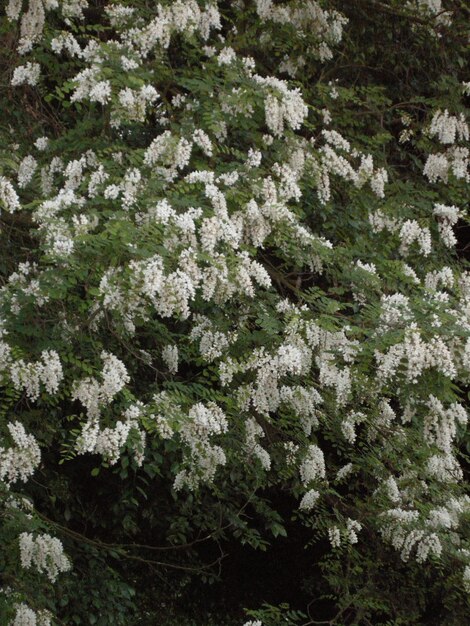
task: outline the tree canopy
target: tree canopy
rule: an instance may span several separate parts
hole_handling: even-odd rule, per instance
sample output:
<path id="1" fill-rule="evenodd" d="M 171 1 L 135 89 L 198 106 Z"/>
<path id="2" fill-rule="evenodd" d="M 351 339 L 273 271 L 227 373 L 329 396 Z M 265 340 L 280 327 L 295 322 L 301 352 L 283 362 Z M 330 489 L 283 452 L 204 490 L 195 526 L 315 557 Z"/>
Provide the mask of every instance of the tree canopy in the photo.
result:
<path id="1" fill-rule="evenodd" d="M 240 598 L 239 625 L 260 626 L 287 624 L 463 626 L 469 618 L 470 558 L 469 438 L 466 430 L 470 374 L 470 273 L 468 269 L 469 95 L 468 53 L 470 9 L 464 0 L 234 0 L 4 0 L 0 17 L 0 417 L 0 617 L 9 626 L 166 624 L 172 600 L 189 598 L 192 585 L 219 585 L 226 600 L 233 591 L 224 581 L 228 550 L 270 555 L 279 544 L 292 546 L 292 559 L 303 562 L 299 599 L 269 596 L 270 568 L 263 570 L 258 598 Z"/>

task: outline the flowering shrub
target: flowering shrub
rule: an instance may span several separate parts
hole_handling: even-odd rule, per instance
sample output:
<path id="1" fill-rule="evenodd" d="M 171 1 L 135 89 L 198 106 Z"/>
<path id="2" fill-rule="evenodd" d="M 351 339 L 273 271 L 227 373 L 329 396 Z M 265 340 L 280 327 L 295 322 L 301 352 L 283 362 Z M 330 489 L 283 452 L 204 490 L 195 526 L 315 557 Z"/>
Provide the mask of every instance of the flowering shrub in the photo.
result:
<path id="1" fill-rule="evenodd" d="M 323 581 L 309 590 L 313 597 L 326 593 L 347 623 L 422 624 L 432 594 L 441 589 L 437 608 L 426 624 L 462 624 L 470 589 L 470 499 L 465 491 L 467 402 L 470 360 L 470 279 L 456 227 L 466 228 L 466 184 L 469 180 L 468 82 L 464 84 L 461 53 L 465 10 L 457 2 L 371 2 L 380 15 L 368 15 L 366 2 L 176 1 L 8 0 L 1 24 L 6 109 L 0 132 L 1 311 L 0 364 L 2 386 L 0 464 L 4 588 L 0 606 L 11 625 L 147 623 L 142 607 L 148 581 L 141 572 L 147 566 L 174 577 L 179 570 L 215 577 L 228 538 L 262 549 L 287 531 L 270 495 L 277 490 L 296 503 L 287 515 L 310 528 L 311 542 L 328 546 L 320 559 Z M 252 624 L 280 623 L 281 609 L 251 610 Z M 400 87 L 378 58 L 383 48 L 395 58 Z M 412 589 L 409 599 L 390 589 L 395 578 Z M 214 561 L 203 559 L 216 545 L 222 552 Z M 408 42 L 397 53 L 396 32 Z M 302 620 L 299 613 L 289 612 L 287 622 Z M 88 594 L 86 582 L 101 588 Z"/>

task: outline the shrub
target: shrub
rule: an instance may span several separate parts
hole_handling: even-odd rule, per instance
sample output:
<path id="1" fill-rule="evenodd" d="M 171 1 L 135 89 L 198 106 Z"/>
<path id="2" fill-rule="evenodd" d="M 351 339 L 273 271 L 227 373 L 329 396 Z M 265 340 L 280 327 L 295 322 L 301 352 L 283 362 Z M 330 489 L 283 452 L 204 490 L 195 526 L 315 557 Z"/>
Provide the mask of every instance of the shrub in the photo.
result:
<path id="1" fill-rule="evenodd" d="M 460 1 L 285 2 L 125 1 L 74 0 L 9 0 L 1 20 L 2 109 L 0 167 L 1 274 L 1 406 L 2 606 L 7 624 L 142 624 L 159 579 L 176 588 L 196 573 L 208 582 L 219 576 L 226 542 L 233 539 L 263 551 L 285 534 L 287 520 L 307 527 L 322 578 L 305 578 L 304 589 L 312 598 L 307 619 L 319 621 L 315 601 L 328 599 L 335 624 L 463 624 L 470 587 L 469 499 L 465 492 L 468 448 L 466 403 L 470 360 L 470 281 L 465 254 L 469 83 L 464 82 L 468 11 Z M 266 625 L 302 621 L 301 613 L 267 605 L 248 614 Z M 274 493 L 297 505 L 281 514 Z"/>

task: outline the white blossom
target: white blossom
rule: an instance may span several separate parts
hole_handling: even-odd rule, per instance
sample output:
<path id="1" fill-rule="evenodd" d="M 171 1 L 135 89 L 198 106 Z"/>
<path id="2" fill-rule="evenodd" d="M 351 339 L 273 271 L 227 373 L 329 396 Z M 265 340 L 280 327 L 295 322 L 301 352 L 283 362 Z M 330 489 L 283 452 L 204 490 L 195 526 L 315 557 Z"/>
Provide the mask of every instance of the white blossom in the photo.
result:
<path id="1" fill-rule="evenodd" d="M 68 571 L 71 567 L 71 563 L 63 552 L 63 546 L 59 539 L 52 537 L 46 533 L 35 536 L 30 533 L 24 532 L 19 535 L 21 566 L 29 570 L 33 566 L 41 573 L 45 573 L 51 582 L 55 582 L 59 573 Z"/>
<path id="2" fill-rule="evenodd" d="M 44 136 L 37 138 L 34 144 L 36 148 L 40 151 L 44 151 L 47 149 L 49 142 L 49 138 L 45 136 Z"/>
<path id="3" fill-rule="evenodd" d="M 442 144 L 452 144 L 458 141 L 464 141 L 469 139 L 469 130 L 462 112 L 459 116 L 452 116 L 446 108 L 444 111 L 438 110 L 434 115 L 429 130 L 430 136 L 437 136 L 439 140 Z"/>
<path id="4" fill-rule="evenodd" d="M 302 482 L 306 486 L 311 482 L 325 477 L 325 462 L 323 453 L 319 447 L 313 444 L 308 447 L 307 453 L 300 466 L 300 474 Z"/>
<path id="5" fill-rule="evenodd" d="M 178 347 L 174 345 L 166 345 L 162 351 L 162 357 L 170 372 L 174 374 L 178 371 Z"/>
<path id="6" fill-rule="evenodd" d="M 34 436 L 26 433 L 25 428 L 19 421 L 8 423 L 8 429 L 13 442 L 13 446 L 7 447 L 0 446 L 0 479 L 9 484 L 20 480 L 24 482 L 33 474 L 40 462 L 41 456 L 40 449 Z"/>
<path id="7" fill-rule="evenodd" d="M 40 76 L 41 69 L 38 63 L 27 62 L 25 65 L 19 66 L 15 68 L 11 82 L 12 86 L 17 86 L 25 84 L 32 86 L 34 86 L 38 83 Z"/>
<path id="8" fill-rule="evenodd" d="M 246 429 L 246 438 L 245 445 L 248 455 L 257 458 L 260 462 L 262 467 L 267 471 L 271 468 L 271 460 L 267 451 L 258 443 L 258 439 L 264 437 L 264 432 L 260 425 L 252 417 L 246 421 L 245 427 Z"/>
<path id="9" fill-rule="evenodd" d="M 77 399 L 86 407 L 88 415 L 92 419 L 98 417 L 100 413 L 100 408 L 110 403 L 116 394 L 120 392 L 123 388 L 130 380 L 125 365 L 113 354 L 104 351 L 100 354 L 103 362 L 103 369 L 101 374 L 102 382 L 100 383 L 97 379 L 90 377 L 74 382 L 72 390 L 72 399 Z"/>
<path id="10" fill-rule="evenodd" d="M 352 463 L 348 463 L 339 469 L 336 475 L 336 480 L 340 481 L 346 478 L 353 471 L 353 467 Z"/>
<path id="11" fill-rule="evenodd" d="M 23 602 L 14 604 L 15 614 L 13 620 L 9 622 L 8 626 L 51 626 L 52 615 L 48 610 L 40 610 L 37 612 L 33 611 L 28 605 Z"/>
<path id="12" fill-rule="evenodd" d="M 362 529 L 362 525 L 358 521 L 348 518 L 347 520 L 346 529 L 347 539 L 350 544 L 354 544 L 358 542 L 357 533 Z"/>
<path id="13" fill-rule="evenodd" d="M 463 575 L 462 576 L 463 586 L 466 592 L 470 594 L 470 565 L 467 565 L 464 569 Z"/>
<path id="14" fill-rule="evenodd" d="M 18 171 L 18 187 L 23 188 L 29 184 L 32 179 L 35 172 L 37 168 L 37 161 L 31 155 L 27 155 L 21 162 Z"/>
<path id="15" fill-rule="evenodd" d="M 341 544 L 341 535 L 340 530 L 337 526 L 333 526 L 328 529 L 328 537 L 332 548 L 339 548 Z"/>
<path id="16" fill-rule="evenodd" d="M 320 495 L 318 491 L 311 489 L 304 494 L 301 501 L 299 505 L 300 510 L 310 511 L 315 505 Z"/>
<path id="17" fill-rule="evenodd" d="M 13 186 L 9 180 L 2 176 L 0 176 L 0 200 L 4 209 L 8 212 L 14 212 L 20 208 L 20 203 L 19 198 Z"/>

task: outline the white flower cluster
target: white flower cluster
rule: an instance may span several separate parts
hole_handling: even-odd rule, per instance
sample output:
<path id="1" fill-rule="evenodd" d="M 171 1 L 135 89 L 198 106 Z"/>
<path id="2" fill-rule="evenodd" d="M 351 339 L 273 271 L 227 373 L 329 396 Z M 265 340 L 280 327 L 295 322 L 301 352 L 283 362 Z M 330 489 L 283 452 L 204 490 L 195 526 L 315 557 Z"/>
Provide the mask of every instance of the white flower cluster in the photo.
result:
<path id="1" fill-rule="evenodd" d="M 82 171 L 85 164 L 85 157 L 69 163 L 65 171 L 67 177 L 65 185 L 56 196 L 41 203 L 34 213 L 33 217 L 35 221 L 39 225 L 39 229 L 44 238 L 44 245 L 49 252 L 55 256 L 63 258 L 68 256 L 73 252 L 75 243 L 73 237 L 72 227 L 60 214 L 64 209 L 68 209 L 74 206 L 80 207 L 84 204 L 85 199 L 77 195 L 74 190 L 82 181 Z M 48 186 L 55 171 L 61 171 L 60 165 L 57 161 L 52 163 L 49 171 L 44 173 L 43 182 Z"/>
<path id="2" fill-rule="evenodd" d="M 39 152 L 44 152 L 49 144 L 49 138 L 47 137 L 38 137 L 34 143 L 34 145 Z"/>
<path id="3" fill-rule="evenodd" d="M 304 432 L 308 436 L 311 434 L 312 430 L 318 426 L 319 405 L 323 403 L 323 399 L 317 390 L 312 387 L 297 385 L 288 386 L 284 385 L 279 389 L 280 398 L 283 405 L 289 407 L 298 418 Z"/>
<path id="4" fill-rule="evenodd" d="M 338 406 L 343 406 L 348 400 L 352 386 L 351 371 L 348 364 L 352 362 L 358 349 L 358 341 L 350 340 L 346 337 L 345 329 L 339 332 L 331 332 L 321 331 L 318 328 L 310 327 L 315 330 L 312 338 L 315 345 L 319 345 L 320 351 L 315 360 L 319 370 L 319 380 L 321 385 L 325 387 L 330 387 L 334 389 Z"/>
<path id="5" fill-rule="evenodd" d="M 9 622 L 8 626 L 51 626 L 52 622 L 52 616 L 48 610 L 41 610 L 36 612 L 23 602 L 14 604 L 15 613 L 14 618 Z"/>
<path id="6" fill-rule="evenodd" d="M 283 61 L 279 65 L 279 72 L 286 73 L 293 78 L 297 75 L 300 69 L 306 65 L 306 61 L 303 55 L 290 57 L 286 54 L 283 58 Z M 327 124 L 328 122 L 328 113 L 326 109 L 324 109 L 324 123 Z"/>
<path id="7" fill-rule="evenodd" d="M 341 481 L 343 480 L 350 475 L 354 468 L 352 463 L 348 463 L 339 469 L 336 475 L 336 479 L 337 481 Z"/>
<path id="8" fill-rule="evenodd" d="M 463 476 L 462 470 L 457 460 L 454 455 L 447 454 L 443 453 L 430 456 L 427 462 L 426 469 L 429 477 L 443 483 L 457 483 L 462 480 Z"/>
<path id="9" fill-rule="evenodd" d="M 405 332 L 405 336 L 403 341 L 394 345 L 385 353 L 376 352 L 376 359 L 378 363 L 378 378 L 384 383 L 397 375 L 397 371 L 402 363 L 406 366 L 405 377 L 408 382 L 417 383 L 423 371 L 429 368 L 435 368 L 444 375 L 452 378 L 456 376 L 456 369 L 452 354 L 442 338 L 438 336 L 431 338 L 429 342 L 424 341 L 413 323 Z"/>
<path id="10" fill-rule="evenodd" d="M 113 427 L 106 427 L 101 429 L 98 418 L 90 418 L 83 426 L 81 432 L 75 443 L 75 448 L 78 454 L 92 453 L 102 455 L 111 466 L 118 462 L 122 448 L 128 443 L 129 436 L 132 431 L 135 436 L 133 446 L 134 457 L 137 465 L 141 465 L 143 461 L 143 456 L 145 444 L 145 433 L 140 429 L 139 420 L 142 412 L 142 408 L 139 404 L 126 409 L 123 420 L 117 420 Z"/>
<path id="11" fill-rule="evenodd" d="M 333 549 L 334 548 L 339 548 L 341 544 L 341 534 L 340 530 L 337 526 L 333 526 L 329 528 L 328 529 L 328 538 Z"/>
<path id="12" fill-rule="evenodd" d="M 346 535 L 347 539 L 350 544 L 354 544 L 358 542 L 357 533 L 361 531 L 362 525 L 356 520 L 348 518 L 346 524 Z"/>
<path id="13" fill-rule="evenodd" d="M 241 410 L 248 410 L 250 403 L 260 412 L 266 415 L 279 409 L 281 404 L 296 415 L 300 424 L 307 435 L 318 425 L 318 407 L 322 402 L 322 398 L 316 389 L 294 384 L 280 386 L 281 378 L 287 375 L 293 376 L 306 375 L 313 365 L 313 349 L 321 349 L 315 360 L 320 370 L 320 384 L 325 387 L 333 387 L 336 391 L 339 405 L 346 402 L 351 386 L 351 376 L 349 368 L 344 365 L 338 366 L 341 361 L 350 362 L 357 349 L 357 342 L 348 340 L 344 332 L 334 333 L 321 330 L 315 323 L 299 324 L 295 322 L 292 326 L 286 325 L 286 341 L 276 350 L 269 355 L 264 348 L 255 350 L 245 361 L 240 360 L 236 363 L 229 358 L 220 364 L 219 374 L 223 385 L 230 384 L 235 373 L 254 371 L 257 379 L 248 385 L 241 385 L 238 390 L 238 394 Z M 300 331 L 306 334 L 304 338 Z"/>
<path id="14" fill-rule="evenodd" d="M 256 379 L 249 389 L 249 394 L 246 400 L 247 407 L 251 402 L 258 412 L 265 414 L 276 411 L 282 402 L 290 403 L 294 402 L 294 407 L 299 398 L 294 399 L 286 389 L 281 390 L 279 383 L 283 377 L 290 374 L 296 376 L 306 373 L 311 368 L 312 356 L 311 349 L 299 336 L 294 343 L 288 340 L 284 343 L 272 354 L 268 354 L 264 348 L 255 350 L 253 354 L 246 363 L 242 364 L 238 367 L 239 371 L 247 371 L 254 370 L 256 374 Z M 307 418 L 310 417 L 310 399 L 307 410 Z"/>
<path id="15" fill-rule="evenodd" d="M 111 97 L 111 84 L 109 80 L 101 80 L 101 75 L 99 66 L 93 66 L 83 70 L 76 75 L 73 80 L 75 87 L 71 97 L 71 102 L 80 102 L 88 98 L 92 102 L 97 102 L 103 105 L 109 102 Z"/>
<path id="16" fill-rule="evenodd" d="M 209 136 L 206 132 L 201 129 L 196 129 L 193 134 L 192 137 L 193 142 L 198 146 L 207 157 L 211 157 L 213 153 L 213 146 Z"/>
<path id="17" fill-rule="evenodd" d="M 36 159 L 32 156 L 28 154 L 21 162 L 18 171 L 18 185 L 21 189 L 28 185 L 31 181 L 37 168 L 37 163 Z"/>
<path id="18" fill-rule="evenodd" d="M 195 184 L 204 178 L 204 195 L 214 208 L 214 215 L 203 219 L 198 227 L 197 223 L 203 210 L 190 208 L 184 212 L 178 213 L 164 199 L 145 213 L 137 214 L 136 219 L 140 224 L 157 223 L 163 228 L 166 236 L 166 247 L 173 252 L 180 251 L 179 266 L 175 271 L 165 275 L 163 257 L 155 255 L 145 260 L 131 261 L 129 268 L 133 274 L 131 295 L 125 299 L 119 284 L 125 278 L 122 270 L 109 269 L 103 277 L 100 287 L 105 306 L 118 311 L 126 320 L 126 325 L 130 326 L 136 314 L 147 316 L 150 303 L 162 317 L 180 315 L 185 318 L 189 317 L 191 303 L 200 287 L 203 300 L 221 303 L 241 292 L 253 298 L 256 284 L 266 288 L 271 287 L 271 279 L 265 268 L 245 251 L 237 252 L 242 232 L 239 213 L 233 218 L 228 216 L 226 197 L 213 182 L 212 172 L 195 172 L 198 176 L 191 176 L 190 183 Z M 160 153 L 160 147 L 173 139 L 169 133 L 156 139 L 153 145 Z M 198 249 L 213 256 L 213 261 L 198 263 Z M 152 149 L 146 153 L 147 162 L 151 164 L 156 154 Z M 230 258 L 231 271 L 228 267 L 227 250 L 237 256 Z M 216 252 L 216 246 L 225 252 Z M 197 231 L 200 237 L 200 244 L 196 235 Z"/>
<path id="19" fill-rule="evenodd" d="M 178 170 L 184 169 L 188 164 L 191 156 L 192 146 L 192 142 L 184 138 L 178 138 L 169 131 L 165 131 L 155 138 L 147 149 L 144 155 L 144 164 L 154 169 L 154 172 L 160 175 L 169 182 L 173 180 L 178 174 Z"/>
<path id="20" fill-rule="evenodd" d="M 48 196 L 52 193 L 54 185 L 54 175 L 59 172 L 63 171 L 64 167 L 63 160 L 59 157 L 53 157 L 48 165 L 44 165 L 41 169 L 41 188 L 43 196 Z M 45 150 L 48 144 L 48 139 L 45 144 L 42 140 L 40 144 L 42 147 L 37 149 Z M 46 137 L 41 139 L 47 139 Z M 39 138 L 37 141 L 39 142 Z"/>
<path id="21" fill-rule="evenodd" d="M 156 412 L 149 413 L 149 417 L 152 422 L 152 426 L 161 439 L 170 439 L 174 436 L 175 432 L 174 426 L 177 424 L 181 414 L 181 408 L 173 403 L 172 399 L 167 392 L 161 392 L 158 394 L 154 395 L 153 400 L 155 407 L 151 409 Z"/>
<path id="22" fill-rule="evenodd" d="M 448 147 L 446 151 L 442 153 L 430 154 L 427 159 L 423 172 L 430 182 L 434 183 L 440 180 L 447 184 L 450 171 L 458 179 L 462 179 L 468 181 L 470 177 L 468 170 L 469 162 L 469 149 L 465 146 L 461 146 L 455 145 L 459 142 L 468 142 L 470 134 L 469 128 L 463 113 L 456 116 L 449 115 L 447 108 L 444 112 L 438 110 L 435 114 L 428 130 L 429 136 L 436 137 L 440 143 Z"/>
<path id="23" fill-rule="evenodd" d="M 451 248 L 455 246 L 457 242 L 453 229 L 453 227 L 457 224 L 458 220 L 461 216 L 461 211 L 456 207 L 436 203 L 434 206 L 433 213 L 436 217 L 438 221 L 438 229 L 443 242 L 447 247 Z"/>
<path id="24" fill-rule="evenodd" d="M 249 456 L 257 458 L 260 462 L 262 467 L 267 471 L 271 468 L 271 461 L 269 453 L 258 443 L 258 439 L 265 436 L 263 429 L 254 418 L 250 418 L 245 422 L 246 436 L 245 447 Z"/>
<path id="25" fill-rule="evenodd" d="M 389 476 L 387 480 L 384 483 L 385 491 L 387 496 L 389 500 L 395 504 L 397 504 L 401 502 L 402 497 L 398 486 L 396 480 L 393 476 Z"/>
<path id="26" fill-rule="evenodd" d="M 0 446 L 0 480 L 4 481 L 8 485 L 19 480 L 25 482 L 32 475 L 39 464 L 41 459 L 40 449 L 34 436 L 26 433 L 25 428 L 19 421 L 8 423 L 8 429 L 14 445 L 7 448 Z"/>
<path id="27" fill-rule="evenodd" d="M 160 96 L 152 85 L 144 85 L 138 90 L 127 87 L 119 91 L 118 96 L 119 105 L 113 109 L 112 118 L 112 124 L 117 127 L 124 121 L 145 121 L 150 107 L 158 100 Z"/>
<path id="28" fill-rule="evenodd" d="M 470 508 L 470 497 L 466 495 L 460 498 L 456 498 L 452 497 L 448 499 L 445 506 L 440 506 L 429 511 L 425 522 L 428 527 L 438 530 L 441 529 L 447 529 L 452 530 L 458 528 L 459 524 L 459 517 L 463 514 L 469 513 Z"/>
<path id="29" fill-rule="evenodd" d="M 33 46 L 40 41 L 44 30 L 45 16 L 47 10 L 59 8 L 59 2 L 56 0 L 29 0 L 28 9 L 21 17 L 20 32 L 20 39 L 18 43 L 17 49 L 20 54 L 24 54 L 32 50 Z M 74 17 L 82 17 L 84 8 L 88 6 L 87 0 L 63 0 L 60 4 L 62 10 L 62 14 L 65 18 Z M 20 17 L 23 4 L 20 0 L 9 0 L 6 11 L 9 20 L 13 21 L 17 21 Z"/>
<path id="30" fill-rule="evenodd" d="M 88 0 L 63 0 L 60 2 L 57 0 L 29 0 L 28 5 L 28 10 L 24 12 L 21 18 L 20 29 L 20 38 L 18 44 L 17 49 L 20 54 L 24 54 L 32 50 L 33 46 L 41 40 L 44 28 L 46 11 L 59 8 L 61 9 L 62 15 L 67 22 L 71 18 L 82 18 L 84 9 L 88 7 Z M 7 18 L 11 21 L 17 21 L 22 13 L 23 3 L 21 0 L 9 0 L 6 9 Z"/>
<path id="31" fill-rule="evenodd" d="M 227 65 L 233 62 L 236 58 L 236 54 L 234 50 L 230 47 L 224 47 L 220 52 L 217 57 L 217 61 L 219 65 Z"/>
<path id="32" fill-rule="evenodd" d="M 38 42 L 42 34 L 45 20 L 45 9 L 42 0 L 31 0 L 28 7 L 28 11 L 24 13 L 21 20 L 20 33 L 21 36 L 18 47 L 18 51 L 23 54 L 31 50 L 34 44 Z M 10 15 L 14 15 L 17 19 L 19 11 L 18 10 L 10 11 Z"/>
<path id="33" fill-rule="evenodd" d="M 220 357 L 224 353 L 231 343 L 235 342 L 237 337 L 236 333 L 226 333 L 219 331 L 213 329 L 213 325 L 207 317 L 201 316 L 195 318 L 196 323 L 191 330 L 190 337 L 193 342 L 199 340 L 199 351 L 201 355 L 206 361 L 210 362 Z"/>
<path id="34" fill-rule="evenodd" d="M 319 200 L 323 203 L 327 202 L 331 196 L 331 189 L 330 174 L 338 176 L 351 183 L 358 188 L 362 188 L 365 183 L 369 181 L 372 191 L 380 198 L 384 197 L 384 188 L 388 178 L 387 172 L 384 168 L 374 169 L 373 159 L 371 155 L 362 154 L 355 149 L 351 149 L 350 143 L 339 133 L 333 130 L 322 130 L 322 136 L 326 143 L 320 149 L 319 154 L 320 158 L 309 157 L 308 161 L 316 182 Z M 355 169 L 346 155 L 353 159 L 360 159 L 359 166 Z"/>
<path id="35" fill-rule="evenodd" d="M 458 403 L 454 403 L 445 410 L 441 401 L 431 394 L 427 402 L 428 410 L 424 419 L 424 436 L 427 442 L 431 444 L 435 444 L 440 450 L 449 455 L 452 453 L 452 444 L 457 432 L 457 425 L 466 426 L 468 418 L 465 408 Z"/>
<path id="36" fill-rule="evenodd" d="M 305 511 L 310 511 L 314 507 L 320 496 L 319 492 L 313 489 L 309 489 L 303 496 L 299 505 L 299 509 Z"/>
<path id="37" fill-rule="evenodd" d="M 431 137 L 436 136 L 441 144 L 453 144 L 457 141 L 468 141 L 469 137 L 469 129 L 464 116 L 462 112 L 457 116 L 449 115 L 449 111 L 447 109 L 444 111 L 438 110 L 434 115 L 428 132 Z"/>
<path id="38" fill-rule="evenodd" d="M 75 381 L 72 387 L 72 399 L 78 400 L 86 407 L 88 416 L 93 419 L 99 417 L 100 413 L 100 406 L 109 404 L 117 393 L 119 393 L 130 380 L 125 365 L 113 354 L 104 351 L 100 354 L 103 362 L 103 369 L 101 375 L 102 380 L 101 384 L 97 379 L 91 377 L 79 381 Z"/>
<path id="39" fill-rule="evenodd" d="M 390 295 L 382 295 L 381 300 L 381 304 L 382 308 L 380 316 L 380 331 L 385 331 L 389 329 L 406 326 L 413 318 L 408 297 L 400 293 L 395 293 Z"/>
<path id="40" fill-rule="evenodd" d="M 125 25 L 129 20 L 130 22 L 135 14 L 135 8 L 116 4 L 107 4 L 104 9 L 110 21 L 111 26 L 115 28 L 121 27 Z"/>
<path id="41" fill-rule="evenodd" d="M 38 535 L 35 537 L 30 533 L 24 532 L 19 535 L 20 556 L 22 567 L 29 569 L 34 566 L 39 573 L 45 573 L 51 582 L 54 583 L 60 573 L 71 570 L 71 563 L 63 551 L 63 546 L 60 540 L 46 533 Z"/>
<path id="42" fill-rule="evenodd" d="M 58 392 L 59 385 L 63 378 L 63 372 L 61 363 L 58 353 L 52 350 L 46 350 L 41 353 L 41 358 L 42 362 L 28 363 L 21 359 L 12 363 L 10 369 L 10 374 L 12 382 L 16 389 L 24 389 L 28 397 L 33 401 L 38 399 L 40 392 L 40 385 L 42 382 L 48 394 L 54 394 Z"/>
<path id="43" fill-rule="evenodd" d="M 370 273 L 375 275 L 377 274 L 377 270 L 376 266 L 372 263 L 365 263 L 360 260 L 357 260 L 355 266 L 356 267 L 362 270 Z"/>
<path id="44" fill-rule="evenodd" d="M 464 570 L 462 578 L 463 585 L 466 592 L 470 594 L 470 565 L 467 565 Z"/>
<path id="45" fill-rule="evenodd" d="M 160 256 L 156 255 L 142 262 L 132 262 L 130 266 L 134 274 L 133 280 L 135 291 L 148 299 L 162 317 L 170 317 L 179 313 L 184 320 L 190 316 L 190 302 L 195 296 L 195 287 L 190 275 L 180 269 L 167 275 L 163 274 L 163 262 Z"/>
<path id="46" fill-rule="evenodd" d="M 317 445 L 312 444 L 308 447 L 306 455 L 300 466 L 300 475 L 302 483 L 307 486 L 312 482 L 320 479 L 325 478 L 325 464 L 323 452 Z"/>
<path id="47" fill-rule="evenodd" d="M 189 469 L 183 469 L 175 476 L 174 489 L 178 490 L 185 486 L 190 489 L 195 489 L 200 482 L 209 482 L 213 481 L 218 466 L 226 464 L 226 456 L 224 450 L 218 445 L 212 444 L 211 437 L 225 433 L 228 427 L 228 422 L 222 410 L 214 403 L 209 403 L 206 407 L 201 403 L 197 403 L 190 408 L 188 415 L 183 417 L 179 432 L 182 440 L 188 447 L 186 461 Z"/>
<path id="48" fill-rule="evenodd" d="M 426 274 L 425 279 L 425 286 L 427 289 L 436 291 L 439 285 L 443 287 L 450 288 L 454 286 L 454 274 L 451 268 L 446 266 L 439 270 L 434 270 Z"/>
<path id="49" fill-rule="evenodd" d="M 279 137 L 283 134 L 285 122 L 293 130 L 299 129 L 308 114 L 308 109 L 303 99 L 299 89 L 290 89 L 286 82 L 273 77 L 264 78 L 256 74 L 252 79 L 266 90 L 265 108 L 266 124 L 273 135 Z"/>
<path id="50" fill-rule="evenodd" d="M 449 173 L 453 173 L 456 179 L 462 179 L 467 182 L 470 180 L 470 175 L 468 171 L 469 163 L 469 150 L 465 147 L 451 147 L 445 153 L 433 154 L 428 156 L 423 172 L 432 184 L 440 180 L 447 184 L 449 177 Z"/>
<path id="51" fill-rule="evenodd" d="M 61 54 L 63 50 L 66 50 L 70 57 L 77 57 L 79 58 L 83 56 L 82 50 L 79 44 L 75 38 L 71 33 L 67 32 L 63 32 L 58 36 L 51 40 L 51 48 L 55 54 Z"/>
<path id="52" fill-rule="evenodd" d="M 196 0 L 177 0 L 168 6 L 158 4 L 152 8 L 157 17 L 141 28 L 131 28 L 123 33 L 123 40 L 135 50 L 142 58 L 146 58 L 156 47 L 168 48 L 172 35 L 178 33 L 188 36 L 198 33 L 206 41 L 212 29 L 217 30 L 221 28 L 220 14 L 215 3 L 210 2 L 201 10 Z"/>
<path id="53" fill-rule="evenodd" d="M 11 82 L 12 86 L 17 86 L 25 84 L 32 86 L 35 86 L 38 82 L 40 77 L 40 73 L 41 69 L 38 63 L 27 62 L 25 65 L 19 66 L 15 68 Z"/>
<path id="54" fill-rule="evenodd" d="M 442 0 L 407 0 L 406 7 L 417 12 L 419 19 L 432 17 L 433 24 L 430 24 L 428 31 L 433 36 L 442 37 L 439 27 L 445 26 L 447 27 L 451 25 L 452 21 L 452 11 L 443 9 Z"/>
<path id="55" fill-rule="evenodd" d="M 164 362 L 167 366 L 170 372 L 174 374 L 178 372 L 178 347 L 175 345 L 166 345 L 162 351 L 162 358 Z"/>
<path id="56" fill-rule="evenodd" d="M 1 206 L 8 212 L 14 212 L 20 208 L 20 203 L 19 198 L 13 186 L 9 180 L 2 176 L 0 176 L 0 198 Z"/>
<path id="57" fill-rule="evenodd" d="M 400 239 L 399 253 L 405 257 L 409 255 L 415 243 L 418 251 L 424 256 L 429 256 L 432 250 L 432 243 L 431 232 L 428 226 L 421 226 L 417 220 L 411 219 L 404 220 L 390 217 L 380 210 L 369 214 L 369 221 L 374 233 L 378 233 L 387 230 L 393 233 L 397 233 Z"/>
<path id="58" fill-rule="evenodd" d="M 333 55 L 331 46 L 340 42 L 342 38 L 343 29 L 349 20 L 335 10 L 326 11 L 314 0 L 309 0 L 301 2 L 293 2 L 286 4 L 274 4 L 272 0 L 256 0 L 256 10 L 262 20 L 282 24 L 291 24 L 299 35 L 312 34 L 316 40 L 316 46 L 311 48 L 311 52 L 322 61 L 331 59 Z"/>
<path id="59" fill-rule="evenodd" d="M 442 550 L 442 545 L 438 535 L 435 533 L 416 527 L 419 517 L 418 511 L 414 510 L 406 510 L 399 508 L 387 510 L 383 517 L 384 524 L 381 530 L 382 535 L 400 554 L 403 561 L 408 561 L 412 550 L 416 547 L 416 559 L 418 563 L 423 563 L 431 556 L 440 557 Z"/>
<path id="60" fill-rule="evenodd" d="M 412 220 L 408 219 L 402 223 L 399 234 L 401 242 L 399 251 L 404 256 L 408 256 L 411 245 L 416 242 L 418 244 L 420 251 L 423 256 L 427 256 L 431 253 L 432 247 L 432 243 L 431 234 L 429 228 L 420 226 L 416 220 Z"/>
<path id="61" fill-rule="evenodd" d="M 354 444 L 356 439 L 356 432 L 355 427 L 366 420 L 365 414 L 361 412 L 353 412 L 355 411 L 349 413 L 346 417 L 341 423 L 341 430 L 344 437 L 349 444 Z"/>

